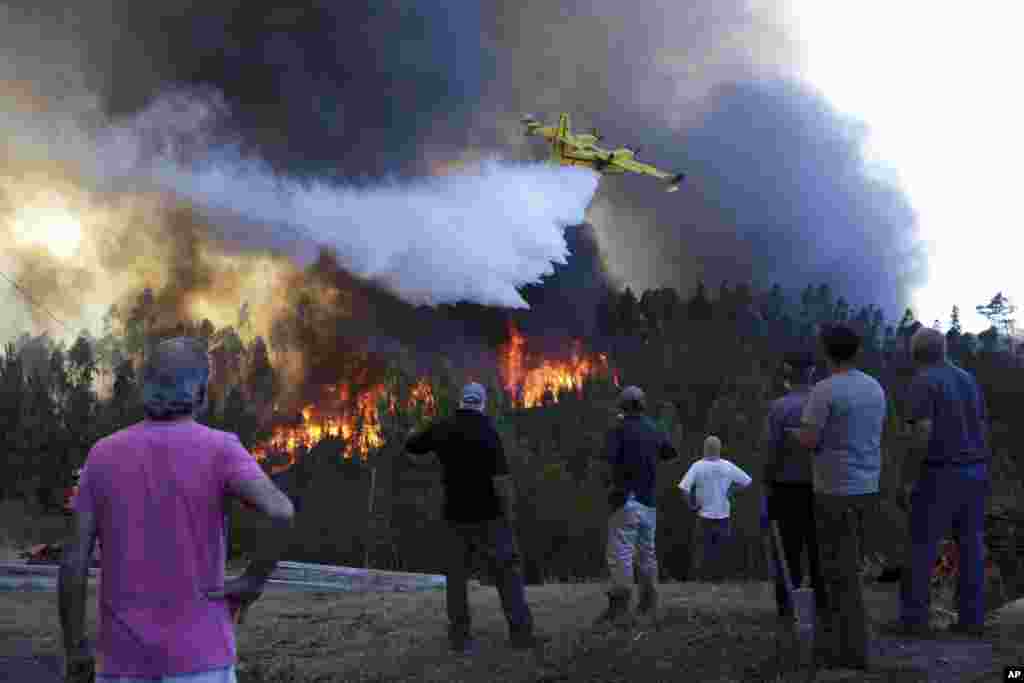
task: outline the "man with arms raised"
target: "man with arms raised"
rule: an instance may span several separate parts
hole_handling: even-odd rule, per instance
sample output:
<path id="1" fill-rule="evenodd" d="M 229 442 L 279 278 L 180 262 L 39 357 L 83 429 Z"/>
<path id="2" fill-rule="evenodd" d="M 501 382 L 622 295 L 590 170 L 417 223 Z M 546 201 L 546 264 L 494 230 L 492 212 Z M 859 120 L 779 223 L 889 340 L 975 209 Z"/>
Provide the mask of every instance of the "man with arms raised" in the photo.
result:
<path id="1" fill-rule="evenodd" d="M 821 612 L 822 622 L 818 637 L 821 653 L 830 665 L 862 669 L 870 667 L 870 643 L 861 576 L 862 559 L 865 555 L 865 527 L 873 518 L 878 505 L 881 462 L 880 446 L 887 406 L 884 390 L 876 380 L 854 367 L 862 339 L 856 331 L 844 324 L 823 327 L 820 337 L 831 375 L 812 388 L 804 410 L 798 439 L 803 446 L 813 451 L 812 467 L 817 531 L 821 565 L 827 596 L 827 610 Z"/>
<path id="2" fill-rule="evenodd" d="M 275 487 L 235 435 L 209 429 L 193 420 L 206 406 L 210 369 L 205 347 L 196 339 L 178 338 L 162 341 L 153 351 L 143 372 L 145 420 L 99 441 L 88 454 L 75 503 L 76 533 L 62 561 L 59 577 L 59 605 L 69 680 L 88 680 L 93 661 L 83 642 L 88 564 L 97 539 L 103 547 L 98 613 L 99 629 L 95 665 L 97 683 L 165 682 L 234 683 L 236 648 L 231 612 L 245 610 L 259 597 L 282 552 L 294 516 L 291 501 Z M 274 530 L 242 576 L 225 582 L 224 510 L 227 497 L 236 496 L 271 519 Z"/>
<path id="3" fill-rule="evenodd" d="M 500 437 L 491 418 L 485 413 L 486 391 L 480 384 L 472 383 L 464 387 L 459 407 L 454 416 L 440 421 L 409 439 L 406 445 L 407 455 L 414 464 L 426 465 L 432 459 L 421 457 L 433 453 L 440 462 L 445 493 L 444 516 L 449 526 L 449 546 L 447 550 L 446 592 L 450 644 L 453 651 L 470 655 L 475 648 L 468 602 L 467 585 L 475 554 L 481 552 L 485 555 L 494 578 L 509 627 L 511 647 L 518 649 L 531 649 L 540 643 L 534 634 L 532 616 L 525 599 L 525 589 L 520 556 L 514 539 L 515 508 L 514 487 Z"/>

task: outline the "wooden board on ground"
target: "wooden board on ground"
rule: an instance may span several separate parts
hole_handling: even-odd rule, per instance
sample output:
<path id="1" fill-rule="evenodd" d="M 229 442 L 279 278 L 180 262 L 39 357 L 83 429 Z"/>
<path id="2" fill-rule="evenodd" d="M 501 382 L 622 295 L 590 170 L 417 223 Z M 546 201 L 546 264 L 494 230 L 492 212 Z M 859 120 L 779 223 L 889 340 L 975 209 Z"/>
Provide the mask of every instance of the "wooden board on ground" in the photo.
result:
<path id="1" fill-rule="evenodd" d="M 445 588 L 445 576 L 292 562 L 281 562 L 271 578 L 271 587 L 282 590 L 325 592 L 411 592 Z M 59 566 L 50 564 L 30 564 L 22 562 L 0 562 L 0 590 L 43 591 L 55 590 Z M 99 577 L 101 571 L 92 569 L 89 576 L 94 580 Z"/>

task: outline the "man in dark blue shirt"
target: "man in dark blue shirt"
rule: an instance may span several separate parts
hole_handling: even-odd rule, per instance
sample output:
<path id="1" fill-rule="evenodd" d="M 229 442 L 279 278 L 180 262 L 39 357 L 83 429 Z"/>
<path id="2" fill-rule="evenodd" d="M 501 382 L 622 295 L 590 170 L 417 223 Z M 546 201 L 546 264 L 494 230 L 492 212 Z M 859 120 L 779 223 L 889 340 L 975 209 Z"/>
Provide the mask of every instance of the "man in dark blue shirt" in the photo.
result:
<path id="1" fill-rule="evenodd" d="M 920 369 L 909 388 L 910 422 L 915 436 L 915 450 L 921 457 L 908 460 L 904 477 L 905 489 L 909 495 L 910 573 L 903 583 L 901 594 L 901 630 L 927 633 L 929 612 L 929 584 L 939 542 L 951 528 L 956 529 L 960 551 L 959 574 L 959 621 L 952 630 L 974 634 L 982 633 L 984 618 L 984 519 L 986 500 L 990 492 L 987 417 L 982 392 L 972 375 L 947 361 L 945 337 L 935 329 L 922 328 L 911 338 L 911 352 Z"/>
<path id="2" fill-rule="evenodd" d="M 621 422 L 607 434 L 606 455 L 611 472 L 611 487 L 609 501 L 612 511 L 609 520 L 607 550 L 607 559 L 611 575 L 611 585 L 608 591 L 609 607 L 598 619 L 598 624 L 611 623 L 624 625 L 632 622 L 631 603 L 634 578 L 634 554 L 638 555 L 637 569 L 640 591 L 637 611 L 643 616 L 656 620 L 658 570 L 655 549 L 656 512 L 656 472 L 658 462 L 672 460 L 679 456 L 667 437 L 645 413 L 645 397 L 640 387 L 630 386 L 624 389 L 620 397 Z"/>

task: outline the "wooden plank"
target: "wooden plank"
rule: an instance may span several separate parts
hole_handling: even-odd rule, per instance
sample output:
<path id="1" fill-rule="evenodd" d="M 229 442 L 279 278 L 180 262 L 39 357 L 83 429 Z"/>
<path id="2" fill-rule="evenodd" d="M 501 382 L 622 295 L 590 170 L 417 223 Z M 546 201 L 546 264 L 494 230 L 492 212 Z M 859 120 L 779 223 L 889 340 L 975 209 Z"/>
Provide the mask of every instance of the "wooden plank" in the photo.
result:
<path id="1" fill-rule="evenodd" d="M 271 577 L 270 585 L 301 590 L 317 590 L 351 592 L 380 592 L 429 590 L 443 588 L 446 584 L 444 576 L 337 566 L 290 562 L 281 562 Z M 33 564 L 8 562 L 0 564 L 0 590 L 55 590 L 59 566 L 51 564 Z M 99 579 L 99 570 L 90 569 L 90 578 Z"/>

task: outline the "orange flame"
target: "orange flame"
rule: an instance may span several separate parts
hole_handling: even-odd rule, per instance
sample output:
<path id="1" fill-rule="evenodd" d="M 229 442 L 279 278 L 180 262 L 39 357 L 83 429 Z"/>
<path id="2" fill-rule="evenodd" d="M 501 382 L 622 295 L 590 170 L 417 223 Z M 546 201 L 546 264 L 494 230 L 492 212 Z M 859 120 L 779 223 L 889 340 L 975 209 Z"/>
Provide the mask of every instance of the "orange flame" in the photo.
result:
<path id="1" fill-rule="evenodd" d="M 386 389 L 382 383 L 353 396 L 351 388 L 346 384 L 329 387 L 330 398 L 321 407 L 311 404 L 302 409 L 302 423 L 298 425 L 285 425 L 276 427 L 268 440 L 253 449 L 253 455 L 261 461 L 271 453 L 286 455 L 288 462 L 274 470 L 286 469 L 296 463 L 296 454 L 300 449 L 308 450 L 324 438 L 339 437 L 345 441 L 346 448 L 341 457 L 350 457 L 355 454 L 365 456 L 384 444 L 379 417 L 378 401 L 384 396 Z M 408 407 L 422 406 L 429 415 L 437 409 L 431 386 L 427 381 L 421 379 L 411 388 Z"/>
<path id="2" fill-rule="evenodd" d="M 588 355 L 582 351 L 582 344 L 579 340 L 573 341 L 573 350 L 568 360 L 543 359 L 527 370 L 526 340 L 514 326 L 510 326 L 510 337 L 500 354 L 501 371 L 505 388 L 513 397 L 514 402 L 528 408 L 543 404 L 547 400 L 555 401 L 560 391 L 579 391 L 587 377 L 610 371 L 606 354 Z M 618 376 L 616 372 L 612 378 L 618 386 Z"/>

